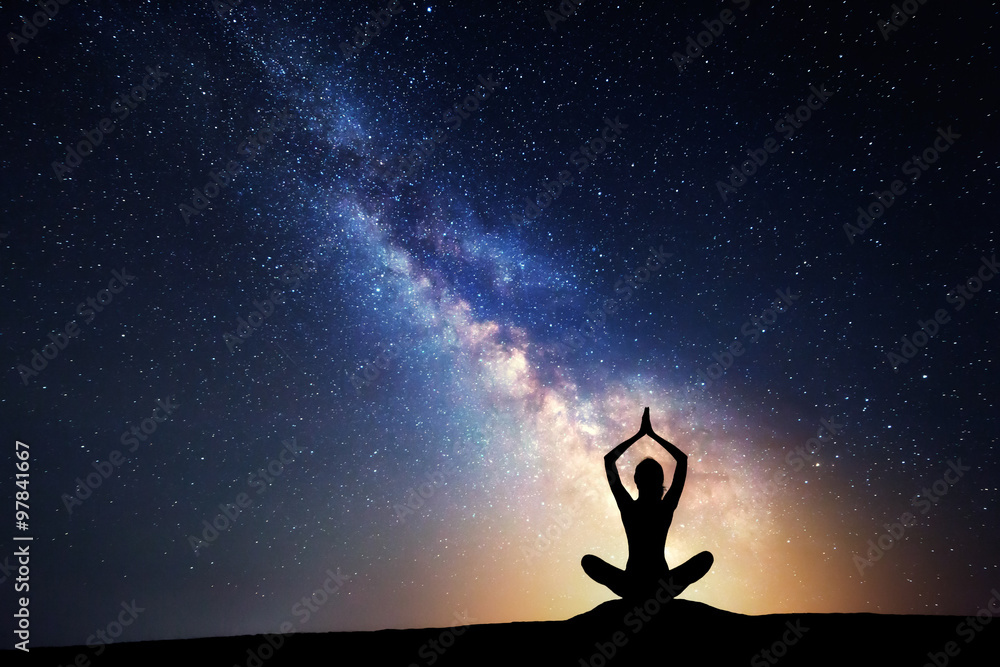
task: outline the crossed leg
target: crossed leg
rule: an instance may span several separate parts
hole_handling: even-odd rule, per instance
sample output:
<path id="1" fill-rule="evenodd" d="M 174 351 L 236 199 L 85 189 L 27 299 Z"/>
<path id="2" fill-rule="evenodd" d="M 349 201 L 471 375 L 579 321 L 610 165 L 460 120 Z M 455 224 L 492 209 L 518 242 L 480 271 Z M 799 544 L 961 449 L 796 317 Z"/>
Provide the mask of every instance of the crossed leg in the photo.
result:
<path id="1" fill-rule="evenodd" d="M 588 554 L 582 558 L 581 564 L 586 574 L 596 582 L 607 587 L 618 596 L 623 598 L 628 597 L 629 586 L 628 578 L 625 572 L 596 556 Z"/>
<path id="2" fill-rule="evenodd" d="M 621 598 L 631 599 L 651 597 L 662 579 L 669 587 L 664 591 L 670 598 L 678 596 L 686 587 L 702 578 L 709 571 L 715 559 L 709 551 L 702 551 L 678 567 L 662 572 L 653 572 L 637 577 L 610 564 L 598 557 L 588 554 L 582 558 L 581 564 L 586 574 L 595 581 L 607 587 Z"/>

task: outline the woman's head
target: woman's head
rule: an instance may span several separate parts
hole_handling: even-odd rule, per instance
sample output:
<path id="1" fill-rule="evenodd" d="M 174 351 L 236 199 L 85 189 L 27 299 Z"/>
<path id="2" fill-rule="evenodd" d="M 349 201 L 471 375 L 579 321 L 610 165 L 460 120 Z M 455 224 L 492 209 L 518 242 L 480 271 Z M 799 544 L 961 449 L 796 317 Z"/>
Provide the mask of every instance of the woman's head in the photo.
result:
<path id="1" fill-rule="evenodd" d="M 663 469 L 657 461 L 651 458 L 646 458 L 637 465 L 634 474 L 634 479 L 640 495 L 650 495 L 661 497 L 665 490 L 663 485 L 664 477 Z"/>

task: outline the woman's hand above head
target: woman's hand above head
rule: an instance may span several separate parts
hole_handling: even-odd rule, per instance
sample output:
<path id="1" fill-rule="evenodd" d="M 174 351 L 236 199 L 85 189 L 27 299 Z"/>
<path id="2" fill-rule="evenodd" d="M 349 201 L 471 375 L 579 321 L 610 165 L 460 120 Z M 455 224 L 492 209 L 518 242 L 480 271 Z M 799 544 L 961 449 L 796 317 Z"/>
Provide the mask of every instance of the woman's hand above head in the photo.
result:
<path id="1" fill-rule="evenodd" d="M 640 435 L 653 435 L 653 432 L 650 421 L 649 407 L 646 407 L 643 414 L 641 425 L 639 432 Z"/>

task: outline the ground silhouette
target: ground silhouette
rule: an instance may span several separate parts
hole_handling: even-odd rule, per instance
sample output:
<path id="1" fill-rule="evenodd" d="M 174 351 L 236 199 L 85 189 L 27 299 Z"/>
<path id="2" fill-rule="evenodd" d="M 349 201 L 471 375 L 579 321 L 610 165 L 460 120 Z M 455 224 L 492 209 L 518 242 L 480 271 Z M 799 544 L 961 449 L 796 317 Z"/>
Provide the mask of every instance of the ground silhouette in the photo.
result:
<path id="1" fill-rule="evenodd" d="M 71 666 L 79 653 L 89 658 L 93 667 L 133 667 L 140 664 L 263 667 L 348 664 L 360 658 L 365 665 L 409 667 L 490 666 L 531 667 L 602 667 L 668 665 L 742 666 L 851 665 L 932 667 L 981 665 L 995 667 L 1000 650 L 1000 621 L 988 625 L 971 637 L 956 628 L 969 627 L 966 617 L 862 614 L 780 614 L 750 616 L 728 612 L 694 601 L 676 599 L 643 620 L 625 600 L 612 600 L 569 620 L 472 625 L 458 637 L 448 628 L 216 638 L 112 644 L 97 659 L 87 647 L 31 648 L 30 664 Z M 3 665 L 21 665 L 28 656 L 18 651 L 0 652 Z M 957 657 L 947 655 L 949 647 Z"/>

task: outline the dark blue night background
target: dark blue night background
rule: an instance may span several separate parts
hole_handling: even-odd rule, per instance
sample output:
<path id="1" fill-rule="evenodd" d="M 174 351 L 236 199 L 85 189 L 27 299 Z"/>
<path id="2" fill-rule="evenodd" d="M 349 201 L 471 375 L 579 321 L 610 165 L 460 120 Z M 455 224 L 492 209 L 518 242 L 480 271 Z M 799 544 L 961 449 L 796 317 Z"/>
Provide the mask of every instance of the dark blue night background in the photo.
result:
<path id="1" fill-rule="evenodd" d="M 28 40 L 20 35 L 39 5 L 20 0 L 1 7 L 0 344 L 8 366 L 0 402 L 3 641 L 11 649 L 18 597 L 30 596 L 31 646 L 91 644 L 130 603 L 141 610 L 115 641 L 277 632 L 284 621 L 306 632 L 445 626 L 459 613 L 483 623 L 567 618 L 609 598 L 579 567 L 586 552 L 623 565 L 627 549 L 600 459 L 634 432 L 647 405 L 655 428 L 690 455 L 690 473 L 665 553 L 672 564 L 711 548 L 716 564 L 686 595 L 735 612 L 975 613 L 999 585 L 998 454 L 997 107 L 996 3 L 909 2 L 893 26 L 893 2 L 580 2 L 508 2 L 376 2 L 113 2 L 70 0 Z M 17 440 L 29 446 L 28 529 L 15 524 Z M 30 592 L 16 592 L 16 549 L 30 543 Z M 372 11 L 390 20 L 368 39 L 355 38 Z M 312 610 L 300 601 L 334 579 L 333 592 Z M 630 471 L 649 443 L 621 460 L 624 484 L 634 492 Z"/>

